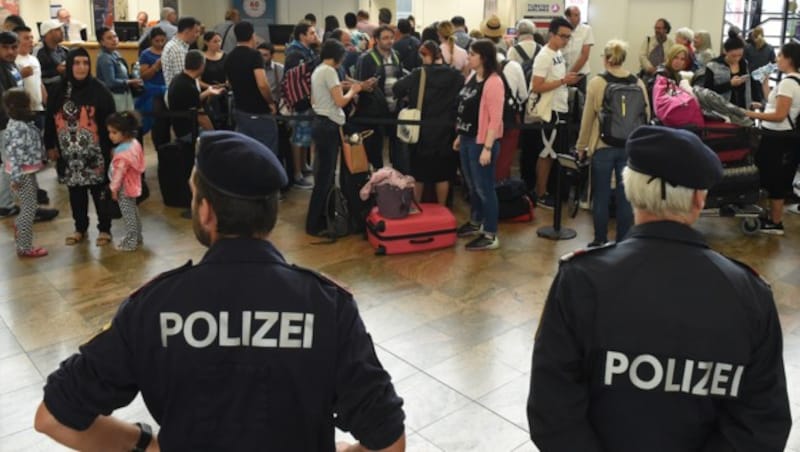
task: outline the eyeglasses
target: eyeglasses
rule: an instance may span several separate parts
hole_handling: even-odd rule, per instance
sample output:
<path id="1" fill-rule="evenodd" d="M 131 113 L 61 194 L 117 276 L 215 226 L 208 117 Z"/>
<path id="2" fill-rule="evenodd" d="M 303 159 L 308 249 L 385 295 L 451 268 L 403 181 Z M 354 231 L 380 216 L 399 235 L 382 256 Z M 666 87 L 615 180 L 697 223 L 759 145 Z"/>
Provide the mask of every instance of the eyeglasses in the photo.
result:
<path id="1" fill-rule="evenodd" d="M 565 40 L 569 40 L 571 39 L 571 35 L 569 34 L 560 34 L 560 33 L 556 35 Z"/>

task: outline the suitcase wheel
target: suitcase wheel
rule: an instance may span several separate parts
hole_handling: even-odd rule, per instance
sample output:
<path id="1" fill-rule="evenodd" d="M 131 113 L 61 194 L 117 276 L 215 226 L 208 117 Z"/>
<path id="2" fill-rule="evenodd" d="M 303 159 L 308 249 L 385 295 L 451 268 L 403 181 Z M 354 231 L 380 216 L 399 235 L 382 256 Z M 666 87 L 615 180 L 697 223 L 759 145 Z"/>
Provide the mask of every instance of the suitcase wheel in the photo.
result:
<path id="1" fill-rule="evenodd" d="M 382 245 L 380 245 L 376 248 L 375 255 L 379 256 L 383 256 L 386 255 L 386 248 Z"/>
<path id="2" fill-rule="evenodd" d="M 748 218 L 743 218 L 740 224 L 741 231 L 746 235 L 753 235 L 757 234 L 760 228 L 760 222 L 759 218 L 747 217 Z"/>

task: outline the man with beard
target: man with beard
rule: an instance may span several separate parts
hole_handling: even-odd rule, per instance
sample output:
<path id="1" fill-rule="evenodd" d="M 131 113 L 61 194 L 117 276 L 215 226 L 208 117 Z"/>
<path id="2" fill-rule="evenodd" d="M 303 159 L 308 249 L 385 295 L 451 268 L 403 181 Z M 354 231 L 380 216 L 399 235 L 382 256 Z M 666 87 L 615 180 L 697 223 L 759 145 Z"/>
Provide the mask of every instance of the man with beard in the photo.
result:
<path id="1" fill-rule="evenodd" d="M 189 182 L 192 190 L 193 229 L 199 241 L 210 248 L 198 265 L 187 264 L 155 278 L 124 301 L 112 322 L 49 376 L 35 422 L 35 429 L 76 450 L 221 450 L 254 451 L 258 450 L 307 451 L 334 450 L 334 426 L 352 433 L 360 445 L 338 444 L 336 450 L 405 450 L 403 400 L 396 395 L 389 375 L 381 366 L 351 294 L 319 274 L 287 263 L 269 239 L 277 220 L 280 188 L 288 179 L 274 154 L 260 142 L 233 131 L 208 132 L 200 137 L 197 164 Z M 147 424 L 131 424 L 107 415 L 132 401 L 139 392 L 161 428 L 157 439 Z"/>

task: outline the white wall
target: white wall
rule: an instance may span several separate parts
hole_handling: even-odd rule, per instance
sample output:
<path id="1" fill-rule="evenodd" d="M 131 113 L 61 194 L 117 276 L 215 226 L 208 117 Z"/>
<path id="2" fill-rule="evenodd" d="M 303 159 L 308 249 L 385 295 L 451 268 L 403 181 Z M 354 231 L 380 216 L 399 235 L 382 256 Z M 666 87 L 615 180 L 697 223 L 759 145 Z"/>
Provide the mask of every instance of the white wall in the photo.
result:
<path id="1" fill-rule="evenodd" d="M 594 75 L 602 70 L 601 49 L 608 40 L 615 38 L 623 39 L 631 45 L 625 66 L 632 71 L 638 71 L 638 55 L 639 49 L 646 36 L 653 34 L 653 26 L 658 18 L 663 17 L 670 21 L 673 32 L 679 28 L 686 26 L 694 30 L 709 30 L 716 50 L 720 47 L 719 38 L 722 32 L 722 23 L 725 0 L 590 0 L 590 17 L 595 39 L 595 46 L 591 54 L 590 62 Z"/>
<path id="2" fill-rule="evenodd" d="M 682 26 L 688 26 L 693 29 L 706 29 L 711 33 L 715 49 L 719 48 L 722 29 L 722 17 L 725 0 L 590 0 L 590 17 L 598 50 L 609 39 L 622 38 L 631 44 L 632 54 L 629 60 L 630 68 L 636 69 L 636 53 L 645 36 L 652 33 L 653 24 L 658 17 L 666 17 L 672 24 L 674 30 Z M 295 23 L 310 11 L 316 15 L 321 29 L 325 15 L 334 15 L 343 23 L 344 13 L 362 8 L 372 11 L 377 22 L 377 9 L 385 4 L 392 5 L 392 0 L 278 0 L 277 17 L 279 23 Z M 413 9 L 419 28 L 437 20 L 448 19 L 456 14 L 464 16 L 470 29 L 479 28 L 483 13 L 483 2 L 479 0 L 414 0 Z M 221 22 L 230 3 L 225 0 L 180 0 L 179 7 L 181 14 L 193 15 L 210 27 Z M 21 15 L 30 23 L 49 19 L 49 0 L 25 0 L 20 2 Z M 89 0 L 51 0 L 71 10 L 73 18 L 91 26 L 92 20 Z M 140 10 L 148 11 L 151 19 L 158 19 L 160 0 L 128 0 L 130 18 Z M 509 12 L 509 8 L 516 10 L 513 0 L 499 0 L 498 13 L 502 21 L 511 21 L 513 14 Z M 599 50 L 592 52 L 592 65 L 594 74 L 602 67 L 599 58 Z"/>

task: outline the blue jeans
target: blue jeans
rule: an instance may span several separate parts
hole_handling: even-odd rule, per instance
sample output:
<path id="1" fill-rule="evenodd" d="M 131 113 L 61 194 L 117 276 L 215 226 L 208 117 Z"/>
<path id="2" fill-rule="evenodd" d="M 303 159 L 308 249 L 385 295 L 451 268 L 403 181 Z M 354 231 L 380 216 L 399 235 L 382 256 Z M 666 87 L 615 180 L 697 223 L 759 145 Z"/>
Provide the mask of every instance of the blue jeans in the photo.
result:
<path id="1" fill-rule="evenodd" d="M 327 227 L 325 219 L 326 213 L 326 203 L 329 192 L 335 181 L 336 164 L 340 146 L 339 126 L 328 118 L 318 117 L 313 120 L 311 128 L 313 140 L 316 144 L 316 162 L 314 166 L 314 187 L 310 199 L 306 222 L 306 233 L 316 235 Z"/>
<path id="2" fill-rule="evenodd" d="M 276 120 L 272 118 L 267 118 L 263 115 L 244 112 L 239 110 L 235 110 L 236 131 L 252 138 L 268 147 L 276 156 L 280 155 L 278 147 L 278 129 Z"/>
<path id="3" fill-rule="evenodd" d="M 495 189 L 495 167 L 500 147 L 500 140 L 495 140 L 491 153 L 491 161 L 489 165 L 483 167 L 478 161 L 484 145 L 476 143 L 475 137 L 460 135 L 460 155 L 462 170 L 469 185 L 471 210 L 470 220 L 474 223 L 483 225 L 483 230 L 491 234 L 496 234 L 498 229 L 498 214 L 499 207 Z"/>
<path id="4" fill-rule="evenodd" d="M 611 198 L 611 183 L 612 171 L 615 176 L 616 184 L 615 194 L 616 206 L 616 241 L 622 240 L 632 225 L 633 221 L 632 207 L 625 196 L 622 173 L 627 161 L 627 154 L 624 148 L 607 147 L 596 150 L 591 159 L 592 181 L 592 209 L 594 225 L 594 242 L 608 242 L 609 203 Z"/>

